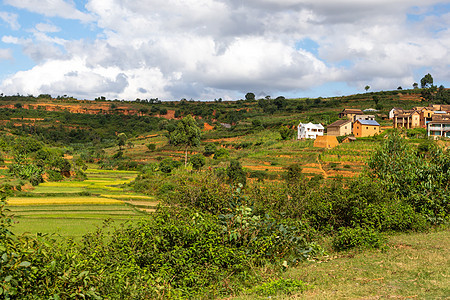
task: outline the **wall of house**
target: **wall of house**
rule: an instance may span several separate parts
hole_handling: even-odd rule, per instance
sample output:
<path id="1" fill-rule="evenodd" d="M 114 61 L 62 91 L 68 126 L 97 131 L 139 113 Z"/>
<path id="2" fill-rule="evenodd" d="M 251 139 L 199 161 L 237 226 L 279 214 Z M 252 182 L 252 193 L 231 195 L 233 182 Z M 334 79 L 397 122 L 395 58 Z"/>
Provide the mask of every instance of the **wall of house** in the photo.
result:
<path id="1" fill-rule="evenodd" d="M 353 126 L 353 133 L 355 137 L 366 137 L 375 135 L 380 133 L 380 126 L 363 125 L 358 122 L 355 122 Z"/>

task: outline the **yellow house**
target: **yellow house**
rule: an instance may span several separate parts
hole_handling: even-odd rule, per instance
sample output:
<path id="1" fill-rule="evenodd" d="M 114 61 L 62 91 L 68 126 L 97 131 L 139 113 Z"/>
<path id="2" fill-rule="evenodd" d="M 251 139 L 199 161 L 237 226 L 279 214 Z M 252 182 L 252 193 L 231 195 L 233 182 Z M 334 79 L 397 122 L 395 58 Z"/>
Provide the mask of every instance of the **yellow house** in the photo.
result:
<path id="1" fill-rule="evenodd" d="M 353 133 L 355 137 L 364 137 L 373 136 L 380 133 L 380 124 L 377 122 L 373 120 L 364 120 L 358 119 L 353 125 Z"/>
<path id="2" fill-rule="evenodd" d="M 337 120 L 337 121 L 327 126 L 327 135 L 332 136 L 341 136 L 350 135 L 352 132 L 352 122 L 349 120 Z"/>

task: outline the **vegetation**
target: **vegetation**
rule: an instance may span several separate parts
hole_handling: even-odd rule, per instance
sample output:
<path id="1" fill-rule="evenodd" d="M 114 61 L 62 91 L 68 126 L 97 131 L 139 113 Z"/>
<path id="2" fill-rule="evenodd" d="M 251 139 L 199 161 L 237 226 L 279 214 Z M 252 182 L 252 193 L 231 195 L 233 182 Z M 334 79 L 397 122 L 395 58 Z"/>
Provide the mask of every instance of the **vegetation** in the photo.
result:
<path id="1" fill-rule="evenodd" d="M 107 104 L 101 113 L 91 115 L 69 112 L 75 105 L 82 105 L 87 112 L 95 112 L 91 104 L 66 97 L 53 99 L 48 95 L 33 97 L 8 96 L 0 99 L 14 108 L 1 108 L 0 159 L 4 167 L 0 168 L 0 297 L 8 299 L 56 299 L 77 298 L 100 299 L 152 299 L 294 297 L 300 294 L 356 298 L 369 296 L 442 297 L 448 293 L 448 271 L 438 267 L 448 263 L 449 181 L 449 149 L 427 138 L 423 130 L 387 131 L 376 137 L 362 139 L 330 149 L 314 148 L 312 141 L 294 141 L 295 126 L 300 120 L 329 124 L 337 119 L 337 113 L 344 107 L 367 108 L 374 103 L 384 107 L 378 118 L 392 106 L 411 107 L 415 101 L 400 100 L 405 94 L 420 101 L 421 92 L 428 88 L 370 93 L 368 85 L 364 94 L 323 99 L 286 99 L 282 96 L 258 99 L 250 92 L 237 102 L 218 101 L 206 103 L 192 101 L 164 102 L 153 99 L 126 103 L 98 98 L 93 104 Z M 66 111 L 47 111 L 39 107 L 50 101 L 66 107 Z M 395 292 L 375 288 L 378 281 L 388 286 L 397 286 Z M 445 89 L 438 89 L 432 96 L 446 102 Z M 421 251 L 431 253 L 428 265 Z M 349 289 L 350 281 L 361 283 L 357 288 Z M 409 259 L 407 255 L 421 257 L 420 262 Z M 413 238 L 431 240 L 431 246 Z"/>

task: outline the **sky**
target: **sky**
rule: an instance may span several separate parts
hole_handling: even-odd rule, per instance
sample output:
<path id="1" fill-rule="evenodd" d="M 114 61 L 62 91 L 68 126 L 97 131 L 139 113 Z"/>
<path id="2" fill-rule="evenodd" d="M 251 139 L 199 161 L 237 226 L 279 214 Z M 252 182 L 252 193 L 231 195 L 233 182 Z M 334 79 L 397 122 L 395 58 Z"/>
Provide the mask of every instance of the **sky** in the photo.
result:
<path id="1" fill-rule="evenodd" d="M 197 100 L 234 100 L 244 98 L 247 92 L 253 92 L 256 96 L 314 97 L 326 97 L 364 93 L 366 85 L 373 91 L 413 88 L 427 72 L 432 75 L 437 86 L 450 87 L 450 1 L 424 0 L 140 0 L 0 0 L 0 93 L 7 95 L 29 95 L 50 94 L 54 97 L 66 95 L 82 99 L 92 99 L 102 96 L 107 98 L 128 100 L 158 98 L 162 100 L 179 100 L 183 98 Z"/>

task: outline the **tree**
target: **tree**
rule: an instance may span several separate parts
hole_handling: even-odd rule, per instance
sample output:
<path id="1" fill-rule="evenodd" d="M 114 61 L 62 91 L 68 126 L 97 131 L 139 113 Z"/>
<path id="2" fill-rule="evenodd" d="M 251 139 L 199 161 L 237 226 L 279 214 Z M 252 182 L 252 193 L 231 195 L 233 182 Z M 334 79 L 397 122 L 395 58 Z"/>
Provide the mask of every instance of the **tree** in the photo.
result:
<path id="1" fill-rule="evenodd" d="M 368 85 L 365 86 L 365 91 L 367 92 L 370 88 L 370 86 Z"/>
<path id="2" fill-rule="evenodd" d="M 255 94 L 251 92 L 250 92 L 246 94 L 245 97 L 246 100 L 255 100 Z"/>
<path id="3" fill-rule="evenodd" d="M 119 148 L 119 150 L 122 150 L 122 147 L 125 146 L 127 139 L 128 139 L 126 134 L 124 133 L 120 133 L 119 135 L 118 133 L 117 140 Z"/>
<path id="4" fill-rule="evenodd" d="M 231 160 L 229 166 L 226 171 L 229 179 L 230 183 L 236 183 L 234 184 L 240 183 L 245 186 L 246 184 L 246 176 L 244 170 L 243 170 L 240 162 L 236 160 Z"/>
<path id="5" fill-rule="evenodd" d="M 418 83 L 414 82 L 416 83 L 412 83 L 414 84 L 412 85 L 414 89 L 417 89 L 418 87 Z"/>
<path id="6" fill-rule="evenodd" d="M 179 145 L 185 147 L 185 167 L 187 164 L 187 152 L 189 147 L 197 146 L 200 142 L 201 131 L 195 120 L 191 115 L 187 115 L 187 116 L 178 121 L 174 130 L 169 133 L 169 142 L 175 146 Z"/>
<path id="7" fill-rule="evenodd" d="M 433 84 L 433 78 L 429 73 L 425 75 L 421 80 L 421 88 L 428 88 L 432 86 Z"/>
<path id="8" fill-rule="evenodd" d="M 290 139 L 293 135 L 294 131 L 292 130 L 287 126 L 281 126 L 278 130 L 279 134 L 280 133 L 282 140 L 286 140 Z"/>

